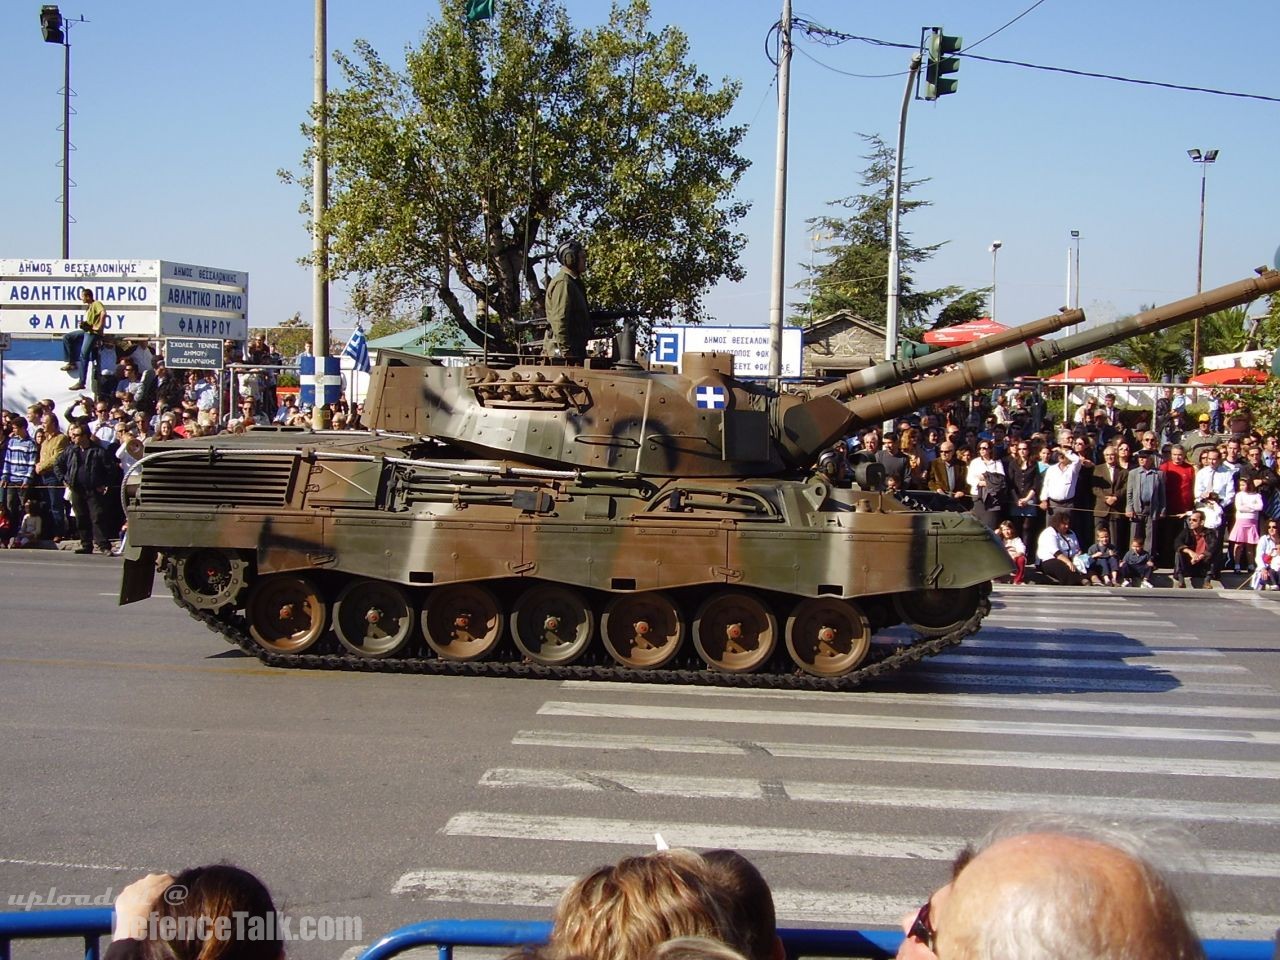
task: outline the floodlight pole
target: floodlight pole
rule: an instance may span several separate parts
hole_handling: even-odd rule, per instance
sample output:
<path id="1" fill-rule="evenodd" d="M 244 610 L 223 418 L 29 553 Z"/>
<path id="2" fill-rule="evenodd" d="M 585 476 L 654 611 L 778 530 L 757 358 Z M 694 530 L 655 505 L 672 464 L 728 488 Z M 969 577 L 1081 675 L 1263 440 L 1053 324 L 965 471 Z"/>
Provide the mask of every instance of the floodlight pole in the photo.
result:
<path id="1" fill-rule="evenodd" d="M 1202 293 L 1205 216 L 1206 178 L 1208 165 L 1215 162 L 1219 152 L 1218 148 L 1202 151 L 1196 147 L 1186 151 L 1193 162 L 1200 165 L 1202 174 L 1200 196 L 1198 253 L 1197 264 L 1197 294 Z M 1198 316 L 1193 322 L 1193 339 L 1191 376 L 1195 377 L 1198 372 L 1200 356 L 1200 320 Z"/>

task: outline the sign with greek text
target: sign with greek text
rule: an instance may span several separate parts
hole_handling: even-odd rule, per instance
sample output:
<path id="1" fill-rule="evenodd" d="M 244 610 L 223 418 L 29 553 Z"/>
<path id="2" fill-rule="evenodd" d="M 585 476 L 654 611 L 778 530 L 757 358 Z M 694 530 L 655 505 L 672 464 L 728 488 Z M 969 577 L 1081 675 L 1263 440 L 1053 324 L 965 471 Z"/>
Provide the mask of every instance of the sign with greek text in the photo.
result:
<path id="1" fill-rule="evenodd" d="M 734 358 L 734 375 L 741 378 L 769 377 L 770 331 L 768 327 L 745 327 L 688 325 L 654 328 L 654 345 L 649 357 L 652 363 L 679 365 L 682 353 L 703 352 L 730 353 Z M 803 331 L 796 327 L 785 327 L 783 331 L 781 376 L 796 377 L 801 376 L 802 344 Z"/>
<path id="2" fill-rule="evenodd" d="M 208 370 L 221 368 L 223 359 L 223 341 L 219 339 L 205 340 L 167 337 L 164 344 L 164 357 L 166 366 L 172 368 Z"/>

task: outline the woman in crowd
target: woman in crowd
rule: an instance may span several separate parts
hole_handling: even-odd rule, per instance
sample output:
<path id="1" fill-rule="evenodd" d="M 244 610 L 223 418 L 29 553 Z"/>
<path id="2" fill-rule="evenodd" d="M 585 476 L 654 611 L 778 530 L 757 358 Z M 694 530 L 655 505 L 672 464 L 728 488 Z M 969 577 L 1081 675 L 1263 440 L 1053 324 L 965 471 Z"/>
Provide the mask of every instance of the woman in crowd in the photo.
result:
<path id="1" fill-rule="evenodd" d="M 1265 524 L 1266 530 L 1260 536 L 1255 549 L 1255 589 L 1262 590 L 1268 589 L 1280 590 L 1280 522 L 1274 519 L 1268 519 Z"/>
<path id="2" fill-rule="evenodd" d="M 988 529 L 995 530 L 1002 518 L 1003 505 L 1007 484 L 1003 463 L 994 456 L 993 441 L 983 440 L 978 443 L 978 457 L 971 461 L 967 469 L 966 479 L 973 502 L 972 512 Z"/>
<path id="3" fill-rule="evenodd" d="M 103 960 L 283 960 L 282 924 L 277 921 L 277 911 L 267 888 L 253 874 L 231 865 L 213 865 L 187 869 L 177 875 L 151 874 L 127 886 L 115 900 L 115 922 L 111 944 Z"/>
<path id="4" fill-rule="evenodd" d="M 1038 525 L 1041 471 L 1037 462 L 1031 458 L 1031 446 L 1028 440 L 1018 440 L 1012 446 L 1011 454 L 1004 464 L 1008 484 L 1009 516 L 1023 544 L 1032 542 Z"/>

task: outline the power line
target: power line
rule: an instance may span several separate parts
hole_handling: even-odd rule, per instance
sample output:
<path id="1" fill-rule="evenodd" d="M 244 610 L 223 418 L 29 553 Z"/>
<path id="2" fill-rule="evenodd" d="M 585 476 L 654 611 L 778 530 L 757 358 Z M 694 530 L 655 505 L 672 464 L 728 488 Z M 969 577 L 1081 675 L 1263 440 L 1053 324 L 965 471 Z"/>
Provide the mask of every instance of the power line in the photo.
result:
<path id="1" fill-rule="evenodd" d="M 1027 15 L 1046 1 L 1044 0 L 1036 0 L 1036 2 L 1013 18 L 995 30 L 968 46 L 969 51 L 1000 33 Z"/>
<path id="2" fill-rule="evenodd" d="M 1280 103 L 1280 98 L 1270 96 L 1116 75 L 986 56 L 960 51 L 953 55 L 974 60 L 1048 72 L 1159 88 L 1275 103 Z M 840 42 L 854 40 L 878 46 L 910 50 L 920 49 L 918 44 L 902 43 L 840 32 L 797 17 L 793 22 L 793 27 L 801 30 L 810 38 L 830 46 L 829 40 Z M 834 72 L 845 73 L 815 60 L 815 62 Z"/>

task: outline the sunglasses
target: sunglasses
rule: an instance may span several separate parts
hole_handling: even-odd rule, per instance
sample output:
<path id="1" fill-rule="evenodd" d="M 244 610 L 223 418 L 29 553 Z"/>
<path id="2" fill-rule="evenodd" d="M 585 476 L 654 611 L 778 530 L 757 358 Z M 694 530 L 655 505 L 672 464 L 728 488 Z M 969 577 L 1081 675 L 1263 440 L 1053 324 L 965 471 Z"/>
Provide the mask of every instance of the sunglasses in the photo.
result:
<path id="1" fill-rule="evenodd" d="M 930 916 L 931 900 L 927 900 L 921 907 L 907 933 L 907 937 L 915 939 L 931 951 L 934 951 L 936 932 L 932 926 Z"/>

